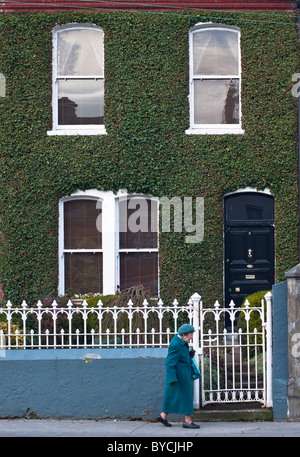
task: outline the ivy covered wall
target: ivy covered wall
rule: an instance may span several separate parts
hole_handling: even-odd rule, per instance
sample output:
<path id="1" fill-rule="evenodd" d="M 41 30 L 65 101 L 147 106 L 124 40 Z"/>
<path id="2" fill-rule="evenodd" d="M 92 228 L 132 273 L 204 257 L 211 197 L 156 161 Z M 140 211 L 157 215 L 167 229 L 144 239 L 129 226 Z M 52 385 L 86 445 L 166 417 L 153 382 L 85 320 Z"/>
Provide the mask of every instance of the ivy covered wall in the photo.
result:
<path id="1" fill-rule="evenodd" d="M 162 298 L 183 301 L 196 291 L 201 294 L 206 304 L 223 299 L 223 195 L 247 186 L 261 190 L 269 188 L 275 198 L 275 231 L 276 281 L 282 280 L 284 273 L 297 263 L 298 201 L 297 174 L 297 100 L 291 93 L 293 74 L 299 71 L 296 25 L 293 18 L 286 14 L 258 14 L 224 13 L 200 15 L 192 12 L 136 13 L 104 12 L 4 13 L 0 14 L 0 72 L 6 76 L 6 98 L 0 98 L 0 194 L 1 229 L 3 237 L 0 273 L 6 298 L 18 304 L 21 299 L 31 300 L 57 294 L 58 276 L 58 200 L 79 189 L 120 190 L 161 196 L 200 196 L 205 198 L 205 231 L 203 243 L 186 245 L 183 233 L 162 234 L 160 238 L 160 281 Z M 52 28 L 69 22 L 93 23 L 102 27 L 105 33 L 105 124 L 108 135 L 103 136 L 46 136 L 52 125 Z M 242 60 L 242 116 L 244 135 L 186 135 L 185 131 L 189 126 L 189 76 L 188 31 L 195 23 L 208 21 L 241 27 Z"/>

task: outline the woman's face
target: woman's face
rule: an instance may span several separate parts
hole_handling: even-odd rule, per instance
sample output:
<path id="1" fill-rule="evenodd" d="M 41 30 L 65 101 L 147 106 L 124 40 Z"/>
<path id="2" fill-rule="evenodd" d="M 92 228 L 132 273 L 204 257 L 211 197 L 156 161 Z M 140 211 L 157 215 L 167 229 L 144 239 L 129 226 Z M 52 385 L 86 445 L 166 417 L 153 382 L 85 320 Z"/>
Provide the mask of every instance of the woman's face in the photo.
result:
<path id="1" fill-rule="evenodd" d="M 189 342 L 193 339 L 193 332 L 191 332 L 187 334 L 183 334 L 182 337 L 183 340 L 188 343 Z"/>

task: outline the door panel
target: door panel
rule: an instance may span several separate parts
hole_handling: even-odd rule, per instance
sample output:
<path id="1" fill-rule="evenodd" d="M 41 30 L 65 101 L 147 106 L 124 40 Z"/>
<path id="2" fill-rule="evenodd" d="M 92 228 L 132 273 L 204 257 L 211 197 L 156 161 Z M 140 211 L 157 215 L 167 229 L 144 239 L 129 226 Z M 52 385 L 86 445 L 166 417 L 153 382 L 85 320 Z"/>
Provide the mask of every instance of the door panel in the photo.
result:
<path id="1" fill-rule="evenodd" d="M 273 213 L 273 198 L 268 195 L 251 192 L 245 194 L 241 193 L 235 194 L 225 199 L 225 247 L 224 251 L 225 257 L 225 306 L 228 306 L 232 299 L 237 307 L 241 306 L 245 298 L 249 295 L 258 291 L 271 289 L 274 282 L 274 229 L 272 217 Z M 256 211 L 255 214 L 260 216 L 253 217 L 253 207 Z M 259 214 L 257 208 L 261 208 Z"/>
<path id="2" fill-rule="evenodd" d="M 227 307 L 232 299 L 238 307 L 241 305 L 245 297 L 259 290 L 267 290 L 272 287 L 274 280 L 274 257 L 273 253 L 274 237 L 274 227 L 229 227 L 225 235 L 225 303 Z"/>

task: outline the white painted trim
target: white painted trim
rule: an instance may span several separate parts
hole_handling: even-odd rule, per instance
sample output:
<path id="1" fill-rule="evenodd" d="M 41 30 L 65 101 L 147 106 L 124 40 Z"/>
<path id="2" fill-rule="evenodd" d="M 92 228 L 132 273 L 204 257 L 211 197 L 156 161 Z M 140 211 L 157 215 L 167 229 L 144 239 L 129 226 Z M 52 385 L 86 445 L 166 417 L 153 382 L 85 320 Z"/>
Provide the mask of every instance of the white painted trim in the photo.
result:
<path id="1" fill-rule="evenodd" d="M 116 264 L 115 245 L 116 223 L 115 215 L 116 211 L 116 201 L 114 193 L 109 191 L 103 195 L 102 204 L 102 236 L 103 258 L 103 295 L 111 294 L 116 292 L 115 275 Z"/>
<path id="2" fill-rule="evenodd" d="M 65 291 L 65 277 L 64 272 L 65 268 L 64 245 L 64 207 L 63 200 L 59 200 L 59 220 L 58 229 L 59 233 L 58 240 L 58 294 L 59 296 L 64 295 Z"/>
<path id="3" fill-rule="evenodd" d="M 101 249 L 64 249 L 64 253 L 92 253 L 103 252 L 103 250 Z"/>
<path id="4" fill-rule="evenodd" d="M 236 128 L 230 126 L 230 128 L 224 128 L 224 126 L 220 127 L 210 128 L 202 127 L 204 128 L 193 128 L 191 127 L 184 132 L 188 135 L 194 135 L 192 134 L 198 135 L 202 135 L 207 134 L 212 135 L 210 134 L 217 135 L 232 134 L 236 134 L 241 135 L 239 134 L 244 134 L 244 130 L 239 126 Z"/>
<path id="5" fill-rule="evenodd" d="M 236 193 L 254 192 L 258 193 L 262 193 L 272 195 L 272 194 L 269 188 L 265 188 L 264 190 L 257 190 L 257 188 L 245 187 L 246 188 L 242 188 L 235 190 L 235 191 L 224 194 L 223 200 L 223 202 L 225 197 Z"/>
<path id="6" fill-rule="evenodd" d="M 138 252 L 144 253 L 142 252 L 147 253 L 158 252 L 158 248 L 135 248 L 137 249 L 131 248 L 122 248 L 124 249 L 119 249 L 119 252 L 125 253 L 129 253 L 133 252 L 140 253 Z"/>
<path id="7" fill-rule="evenodd" d="M 92 129 L 88 130 L 83 129 L 81 130 L 75 129 L 77 130 L 69 130 L 71 129 L 63 130 L 59 129 L 55 130 L 47 131 L 47 135 L 50 136 L 56 136 L 67 135 L 65 136 L 80 135 L 106 135 L 107 133 L 105 127 L 102 129 L 96 130 Z"/>

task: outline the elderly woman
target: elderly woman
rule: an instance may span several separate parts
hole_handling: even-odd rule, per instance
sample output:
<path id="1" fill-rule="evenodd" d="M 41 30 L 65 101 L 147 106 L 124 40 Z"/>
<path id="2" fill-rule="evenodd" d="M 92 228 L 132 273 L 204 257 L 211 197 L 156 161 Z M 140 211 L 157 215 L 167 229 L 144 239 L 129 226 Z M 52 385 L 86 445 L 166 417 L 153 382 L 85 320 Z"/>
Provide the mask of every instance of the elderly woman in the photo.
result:
<path id="1" fill-rule="evenodd" d="M 194 423 L 191 417 L 193 413 L 193 381 L 192 358 L 189 349 L 188 343 L 192 340 L 195 330 L 193 326 L 189 324 L 183 324 L 178 330 L 178 334 L 173 337 L 170 344 L 165 364 L 166 366 L 166 378 L 162 412 L 156 419 L 164 425 L 168 427 L 172 426 L 167 420 L 168 413 L 183 414 L 185 417 L 182 427 L 194 429 L 201 427 Z"/>

